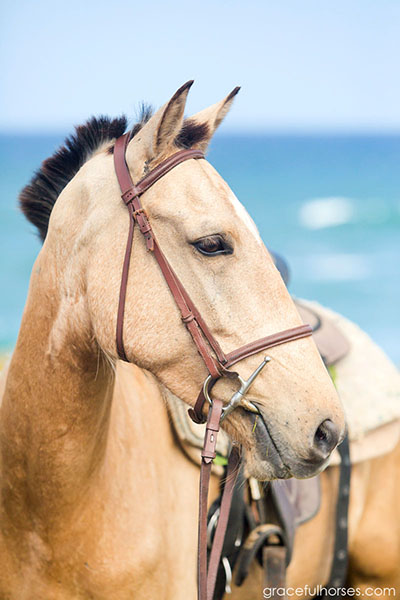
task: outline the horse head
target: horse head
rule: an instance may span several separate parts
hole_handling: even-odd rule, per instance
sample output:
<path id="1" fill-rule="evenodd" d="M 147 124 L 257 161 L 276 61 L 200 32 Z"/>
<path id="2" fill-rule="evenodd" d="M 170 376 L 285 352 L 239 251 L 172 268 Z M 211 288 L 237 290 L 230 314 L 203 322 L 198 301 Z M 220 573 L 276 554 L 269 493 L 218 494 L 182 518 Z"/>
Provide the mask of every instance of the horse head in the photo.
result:
<path id="1" fill-rule="evenodd" d="M 253 340 L 303 324 L 293 302 L 252 220 L 225 181 L 205 159 L 183 161 L 148 189 L 141 199 L 159 244 L 214 336 L 225 351 L 229 352 Z M 259 416 L 239 407 L 225 419 L 223 426 L 232 439 L 244 446 L 249 471 L 259 479 L 313 476 L 325 466 L 331 453 L 344 434 L 344 417 L 338 396 L 312 339 L 308 337 L 272 348 L 267 352 L 270 360 L 249 391 L 247 398 L 259 410 Z M 85 163 L 61 193 L 53 209 L 45 244 L 70 265 L 65 271 L 72 287 L 78 285 L 84 292 L 85 315 L 97 344 L 113 363 L 118 359 L 115 335 L 122 266 L 129 223 L 126 207 L 122 201 L 113 163 L 113 148 L 108 141 Z M 173 393 L 192 406 L 208 373 L 186 328 L 156 261 L 136 227 L 134 233 L 124 315 L 124 349 L 128 360 L 153 374 Z M 182 148 L 194 148 L 205 152 L 212 136 L 230 108 L 238 88 L 221 101 L 185 120 L 184 111 L 190 82 L 180 88 L 167 103 L 131 134 L 126 153 L 126 160 L 133 181 L 137 182 L 161 162 Z M 214 386 L 212 394 L 227 401 L 235 392 L 235 381 L 223 376 Z M 256 354 L 234 366 L 244 380 L 257 368 L 264 355 Z"/>

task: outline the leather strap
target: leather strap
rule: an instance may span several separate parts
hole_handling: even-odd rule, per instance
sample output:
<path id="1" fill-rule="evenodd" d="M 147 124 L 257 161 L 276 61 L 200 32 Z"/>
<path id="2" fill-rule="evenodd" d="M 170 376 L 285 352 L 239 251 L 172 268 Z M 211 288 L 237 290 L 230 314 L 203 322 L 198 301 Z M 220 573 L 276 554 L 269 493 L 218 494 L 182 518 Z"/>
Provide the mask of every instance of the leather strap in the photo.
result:
<path id="1" fill-rule="evenodd" d="M 219 430 L 223 404 L 221 400 L 216 399 L 208 414 L 207 423 L 202 453 L 202 459 L 200 471 L 199 498 L 198 531 L 198 600 L 207 600 L 207 505 L 209 484 L 211 473 L 212 461 L 216 454 L 216 448 L 217 434 Z"/>
<path id="2" fill-rule="evenodd" d="M 212 545 L 209 563 L 209 567 L 207 571 L 207 531 L 208 493 L 212 462 L 216 455 L 216 447 L 217 437 L 220 427 L 220 421 L 223 405 L 222 400 L 216 399 L 208 415 L 203 448 L 201 455 L 202 459 L 200 474 L 199 499 L 198 560 L 198 600 L 212 600 L 213 598 L 217 575 L 226 529 L 228 521 L 233 493 L 240 466 L 240 453 L 238 447 L 234 446 L 229 456 L 226 477 L 226 481 L 222 497 L 219 517 Z"/>
<path id="3" fill-rule="evenodd" d="M 227 354 L 227 359 L 226 368 L 228 368 L 240 361 L 254 354 L 276 346 L 312 335 L 312 328 L 307 324 L 296 327 L 273 334 L 260 339 L 245 345 Z"/>
<path id="4" fill-rule="evenodd" d="M 134 186 L 126 163 L 125 156 L 130 134 L 126 133 L 116 140 L 114 148 L 114 165 L 124 202 L 127 204 L 135 198 L 141 195 L 157 181 L 176 166 L 187 159 L 194 158 L 204 158 L 203 152 L 196 149 L 186 149 L 177 152 L 162 162 L 146 175 Z"/>
<path id="5" fill-rule="evenodd" d="M 277 525 L 270 523 L 263 523 L 254 527 L 248 536 L 241 549 L 238 569 L 236 575 L 235 582 L 237 586 L 241 586 L 248 575 L 251 564 L 258 554 L 261 553 L 264 547 L 282 547 L 286 554 L 286 550 L 284 545 L 282 529 Z"/>
<path id="6" fill-rule="evenodd" d="M 262 552 L 263 557 L 264 577 L 264 583 L 263 588 L 269 588 L 272 597 L 278 597 L 287 600 L 286 589 L 286 548 L 282 545 L 265 545 Z"/>
<path id="7" fill-rule="evenodd" d="M 213 600 L 222 600 L 225 594 L 231 590 L 232 574 L 238 559 L 246 526 L 246 505 L 244 497 L 246 484 L 243 461 L 241 461 L 239 472 L 237 477 L 232 495 L 231 507 L 222 550 L 216 581 Z M 227 467 L 221 480 L 222 487 L 220 497 L 213 504 L 208 513 L 208 534 L 210 540 L 210 521 L 213 517 L 214 512 L 220 510 L 222 495 L 227 479 Z"/>
<path id="8" fill-rule="evenodd" d="M 284 485 L 282 481 L 276 480 L 271 482 L 269 487 L 270 497 L 279 523 L 282 530 L 281 538 L 285 547 L 285 554 L 286 562 L 285 567 L 289 565 L 292 557 L 295 533 L 295 507 L 289 496 L 289 492 L 288 487 Z"/>
<path id="9" fill-rule="evenodd" d="M 133 209 L 132 205 L 128 205 L 129 217 L 129 229 L 122 271 L 119 297 L 117 318 L 116 341 L 118 355 L 123 361 L 128 361 L 123 344 L 123 328 L 127 286 L 133 240 L 134 226 L 134 222 Z"/>
<path id="10" fill-rule="evenodd" d="M 350 448 L 348 434 L 338 448 L 341 459 L 338 495 L 336 509 L 336 525 L 334 549 L 333 558 L 329 582 L 326 586 L 327 589 L 338 588 L 344 585 L 346 578 L 348 566 L 348 513 L 350 489 L 351 472 Z M 327 597 L 331 594 L 327 593 Z"/>
<path id="11" fill-rule="evenodd" d="M 228 461 L 228 465 L 226 475 L 226 480 L 222 497 L 218 522 L 214 537 L 209 560 L 209 567 L 207 579 L 207 595 L 209 600 L 212 600 L 216 583 L 219 565 L 225 537 L 235 485 L 239 474 L 240 466 L 240 453 L 238 447 L 234 446 L 230 454 Z"/>

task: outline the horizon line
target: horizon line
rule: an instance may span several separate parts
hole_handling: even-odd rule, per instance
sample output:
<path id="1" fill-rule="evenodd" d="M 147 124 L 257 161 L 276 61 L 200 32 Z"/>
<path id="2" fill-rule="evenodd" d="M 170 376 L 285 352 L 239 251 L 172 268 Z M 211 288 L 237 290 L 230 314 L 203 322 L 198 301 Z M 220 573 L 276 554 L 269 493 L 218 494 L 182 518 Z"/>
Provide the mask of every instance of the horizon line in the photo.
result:
<path id="1" fill-rule="evenodd" d="M 341 126 L 328 126 L 324 127 L 312 126 L 307 127 L 303 126 L 288 126 L 268 126 L 255 128 L 251 126 L 243 127 L 245 126 L 225 128 L 217 134 L 219 137 L 244 136 L 249 135 L 253 137 L 258 137 L 275 135 L 280 136 L 356 136 L 382 136 L 393 137 L 400 136 L 400 125 L 395 127 L 381 126 L 357 126 L 353 127 Z M 10 127 L 2 128 L 0 125 L 0 136 L 5 137 L 44 137 L 67 136 L 74 132 L 75 125 L 63 126 L 34 128 Z"/>

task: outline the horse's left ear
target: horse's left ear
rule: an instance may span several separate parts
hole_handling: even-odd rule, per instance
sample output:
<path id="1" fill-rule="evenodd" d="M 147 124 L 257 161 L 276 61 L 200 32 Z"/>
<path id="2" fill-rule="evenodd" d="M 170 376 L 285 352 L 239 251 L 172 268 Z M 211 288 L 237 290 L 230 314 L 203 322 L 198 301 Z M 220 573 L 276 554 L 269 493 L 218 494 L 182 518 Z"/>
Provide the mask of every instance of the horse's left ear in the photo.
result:
<path id="1" fill-rule="evenodd" d="M 202 132 L 198 136 L 194 135 L 195 138 L 191 147 L 199 149 L 205 152 L 214 133 L 229 111 L 232 105 L 234 99 L 241 87 L 237 86 L 223 100 L 197 113 L 188 119 L 185 124 L 187 131 L 193 124 L 193 129 Z M 199 139 L 195 140 L 197 136 Z"/>

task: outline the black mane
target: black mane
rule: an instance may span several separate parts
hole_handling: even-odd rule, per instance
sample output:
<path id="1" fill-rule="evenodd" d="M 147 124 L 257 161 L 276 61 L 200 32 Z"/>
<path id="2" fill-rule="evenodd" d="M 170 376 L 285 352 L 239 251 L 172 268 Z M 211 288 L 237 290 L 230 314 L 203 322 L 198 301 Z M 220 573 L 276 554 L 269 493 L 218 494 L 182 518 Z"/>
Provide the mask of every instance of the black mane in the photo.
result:
<path id="1" fill-rule="evenodd" d="M 75 128 L 75 133 L 67 137 L 63 145 L 49 158 L 45 160 L 28 185 L 24 187 L 19 196 L 20 208 L 29 221 L 37 227 L 40 238 L 43 242 L 47 233 L 50 214 L 60 193 L 76 174 L 82 166 L 102 145 L 119 137 L 125 132 L 127 125 L 127 120 L 125 116 L 113 119 L 103 116 L 93 117 L 84 124 Z M 196 143 L 207 137 L 208 130 L 207 125 L 197 124 L 189 119 L 184 122 L 182 130 L 175 140 L 175 144 L 181 148 L 189 148 Z M 152 109 L 146 105 L 142 105 L 140 119 L 131 130 L 130 135 L 131 140 L 152 116 Z M 113 145 L 108 149 L 112 153 Z"/>
<path id="2" fill-rule="evenodd" d="M 85 124 L 75 128 L 75 133 L 67 137 L 63 145 L 49 158 L 45 160 L 30 182 L 21 192 L 19 198 L 20 207 L 25 216 L 37 227 L 42 242 L 46 237 L 50 215 L 56 201 L 63 189 L 95 151 L 104 143 L 120 136 L 126 131 L 127 121 L 125 116 L 111 120 L 107 117 L 102 116 L 98 118 L 93 117 Z"/>

